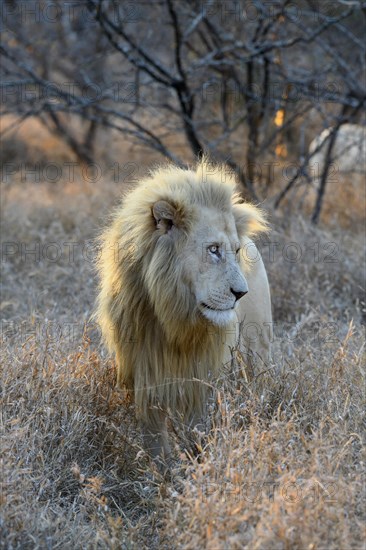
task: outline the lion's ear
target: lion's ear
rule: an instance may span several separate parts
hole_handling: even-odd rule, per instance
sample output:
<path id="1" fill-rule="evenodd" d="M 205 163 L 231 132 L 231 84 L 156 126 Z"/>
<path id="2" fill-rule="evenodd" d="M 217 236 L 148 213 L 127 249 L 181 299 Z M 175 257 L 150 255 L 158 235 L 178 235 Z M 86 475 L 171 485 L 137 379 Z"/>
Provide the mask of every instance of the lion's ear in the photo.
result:
<path id="1" fill-rule="evenodd" d="M 237 230 L 239 237 L 245 236 L 254 237 L 258 234 L 268 232 L 269 226 L 264 213 L 261 209 L 253 205 L 245 203 L 233 205 L 233 212 Z"/>
<path id="2" fill-rule="evenodd" d="M 166 201 L 162 200 L 155 203 L 152 208 L 152 212 L 155 219 L 157 229 L 164 229 L 165 232 L 168 232 L 177 221 L 177 212 L 175 207 Z"/>

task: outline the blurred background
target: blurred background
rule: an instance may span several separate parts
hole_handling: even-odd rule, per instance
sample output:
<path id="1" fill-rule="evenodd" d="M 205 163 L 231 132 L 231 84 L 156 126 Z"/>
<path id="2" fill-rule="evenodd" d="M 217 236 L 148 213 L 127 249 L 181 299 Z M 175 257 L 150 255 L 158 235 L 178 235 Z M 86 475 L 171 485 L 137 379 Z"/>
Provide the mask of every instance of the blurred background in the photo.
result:
<path id="1" fill-rule="evenodd" d="M 361 429 L 364 418 L 364 324 L 366 320 L 364 254 L 366 147 L 365 132 L 366 73 L 365 58 L 366 2 L 359 0 L 222 0 L 81 0 L 3 0 L 1 4 L 0 131 L 2 270 L 1 318 L 4 479 L 0 536 L 5 548 L 95 548 L 172 547 L 172 539 L 181 548 L 361 548 L 360 524 L 364 520 Z M 250 372 L 242 364 L 220 398 L 228 400 L 216 409 L 216 436 L 210 435 L 200 463 L 186 460 L 179 484 L 150 478 L 151 465 L 140 457 L 139 436 L 125 396 L 114 389 L 115 367 L 103 348 L 91 318 L 96 292 L 94 263 L 99 253 L 94 241 L 121 195 L 158 163 L 169 161 L 189 168 L 204 154 L 234 175 L 243 198 L 260 205 L 269 213 L 272 235 L 258 243 L 269 274 L 273 302 L 275 367 L 263 372 Z M 232 489 L 242 479 L 257 483 L 301 483 L 304 498 L 284 499 L 280 492 L 255 500 L 237 499 Z M 230 484 L 222 491 L 203 496 L 201 482 L 217 483 L 216 473 Z M 186 446 L 175 430 L 177 457 Z"/>
<path id="2" fill-rule="evenodd" d="M 356 182 L 353 174 L 344 179 L 344 173 L 365 172 L 364 110 L 365 102 L 365 54 L 364 35 L 366 12 L 363 2 L 342 0 L 331 2 L 302 1 L 292 2 L 188 1 L 120 2 L 103 0 L 43 2 L 6 0 L 2 4 L 3 41 L 2 46 L 2 161 L 5 182 L 23 171 L 23 179 L 41 178 L 56 183 L 76 173 L 96 184 L 108 178 L 126 184 L 139 177 L 143 166 L 166 159 L 186 166 L 205 152 L 214 160 L 225 162 L 236 172 L 244 196 L 251 199 L 273 197 L 276 207 L 290 200 L 293 208 L 304 202 L 313 221 L 318 222 L 327 195 L 336 195 L 333 213 L 354 219 L 353 206 Z M 26 172 L 33 167 L 36 174 Z"/>

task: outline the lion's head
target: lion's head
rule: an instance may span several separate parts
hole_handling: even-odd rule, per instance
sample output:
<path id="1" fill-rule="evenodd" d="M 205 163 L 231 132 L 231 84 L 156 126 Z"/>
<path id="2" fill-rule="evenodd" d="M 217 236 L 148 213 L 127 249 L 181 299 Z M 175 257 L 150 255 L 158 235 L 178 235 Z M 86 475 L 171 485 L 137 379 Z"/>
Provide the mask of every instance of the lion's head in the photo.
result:
<path id="1" fill-rule="evenodd" d="M 239 264 L 240 242 L 231 203 L 227 201 L 226 208 L 220 210 L 214 206 L 207 206 L 191 201 L 179 207 L 190 222 L 190 228 L 186 227 L 177 210 L 172 204 L 165 200 L 155 202 L 152 209 L 157 231 L 161 232 L 155 254 L 157 258 L 164 257 L 161 249 L 169 250 L 167 261 L 172 266 L 171 257 L 174 256 L 174 272 L 179 274 L 179 288 L 175 289 L 174 303 L 180 295 L 184 298 L 179 314 L 184 316 L 193 324 L 197 318 L 202 317 L 216 325 L 223 326 L 235 320 L 234 308 L 237 300 L 248 292 L 248 286 Z M 150 288 L 156 284 L 156 274 L 152 273 L 156 269 L 157 259 L 150 262 L 150 270 L 147 279 Z M 152 288 L 150 294 L 153 303 L 156 298 L 158 302 L 154 308 L 159 309 L 161 298 Z M 171 274 L 168 269 L 165 274 L 167 285 L 171 284 Z M 158 280 L 158 286 L 162 285 L 164 281 Z"/>

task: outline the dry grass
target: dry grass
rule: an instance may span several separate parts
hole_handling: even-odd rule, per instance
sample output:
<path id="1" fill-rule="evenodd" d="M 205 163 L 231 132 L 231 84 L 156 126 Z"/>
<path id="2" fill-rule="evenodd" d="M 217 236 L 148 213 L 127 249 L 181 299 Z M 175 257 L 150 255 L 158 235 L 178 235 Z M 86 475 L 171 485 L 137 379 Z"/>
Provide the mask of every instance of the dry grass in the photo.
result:
<path id="1" fill-rule="evenodd" d="M 261 245 L 271 279 L 275 324 L 275 363 L 269 370 L 249 372 L 237 356 L 234 368 L 225 370 L 215 386 L 210 406 L 210 432 L 201 442 L 202 451 L 198 460 L 190 455 L 188 438 L 177 424 L 171 434 L 175 447 L 176 464 L 171 479 L 158 473 L 141 449 L 139 431 L 133 419 L 133 407 L 126 395 L 115 389 L 115 367 L 99 344 L 97 332 L 89 322 L 95 293 L 93 272 L 81 246 L 91 240 L 119 192 L 112 183 L 85 192 L 84 186 L 12 185 L 3 190 L 3 243 L 59 243 L 62 253 L 58 258 L 24 256 L 20 248 L 3 259 L 1 402 L 1 496 L 0 541 L 1 548 L 111 548 L 308 549 L 359 549 L 363 547 L 365 446 L 363 321 L 365 315 L 362 235 L 349 231 L 310 228 L 306 220 L 273 217 L 272 249 L 267 242 Z M 71 262 L 63 242 L 79 243 Z M 295 243 L 302 256 L 294 262 L 290 243 Z"/>

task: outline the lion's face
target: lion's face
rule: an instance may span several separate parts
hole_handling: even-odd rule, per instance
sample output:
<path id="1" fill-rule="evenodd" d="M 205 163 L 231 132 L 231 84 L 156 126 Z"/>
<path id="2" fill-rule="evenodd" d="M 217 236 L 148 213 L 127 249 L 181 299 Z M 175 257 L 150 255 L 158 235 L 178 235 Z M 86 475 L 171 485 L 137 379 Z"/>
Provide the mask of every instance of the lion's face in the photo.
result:
<path id="1" fill-rule="evenodd" d="M 183 262 L 183 275 L 187 282 L 193 295 L 199 313 L 214 324 L 222 326 L 227 324 L 235 319 L 234 307 L 237 301 L 248 292 L 247 282 L 240 268 L 239 262 L 240 244 L 233 215 L 228 213 L 224 214 L 209 208 L 201 208 L 200 217 L 198 222 L 188 237 L 185 248 L 182 252 Z"/>
<path id="2" fill-rule="evenodd" d="M 186 178 L 176 184 L 176 194 L 181 194 L 178 198 L 174 196 L 156 201 L 151 207 L 151 217 L 146 225 L 146 233 L 151 236 L 151 244 L 144 261 L 144 280 L 155 315 L 164 328 L 167 334 L 177 338 L 176 327 L 184 323 L 188 326 L 199 324 L 204 320 L 218 326 L 224 326 L 236 320 L 235 306 L 237 301 L 245 295 L 249 289 L 239 264 L 240 244 L 242 239 L 263 230 L 266 226 L 260 211 L 256 207 L 243 203 L 238 203 L 231 187 L 226 188 L 216 183 L 201 184 Z"/>

